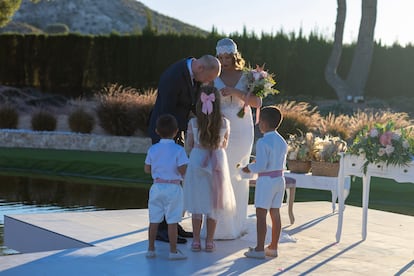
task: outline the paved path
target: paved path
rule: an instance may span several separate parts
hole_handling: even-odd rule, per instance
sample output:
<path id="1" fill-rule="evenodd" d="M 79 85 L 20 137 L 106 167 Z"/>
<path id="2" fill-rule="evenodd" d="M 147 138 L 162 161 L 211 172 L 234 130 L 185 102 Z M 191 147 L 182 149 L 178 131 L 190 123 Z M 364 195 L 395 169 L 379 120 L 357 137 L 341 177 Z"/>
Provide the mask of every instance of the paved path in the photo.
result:
<path id="1" fill-rule="evenodd" d="M 189 256 L 186 261 L 171 261 L 167 260 L 168 244 L 160 242 L 156 243 L 158 256 L 154 259 L 145 259 L 147 245 L 147 210 L 96 211 L 92 212 L 15 215 L 9 217 L 18 224 L 21 220 L 30 228 L 47 229 L 50 234 L 57 233 L 65 238 L 75 240 L 86 247 L 20 254 L 0 257 L 0 275 L 158 275 L 306 275 L 414 275 L 414 217 L 395 214 L 373 210 L 369 210 L 368 225 L 368 235 L 365 241 L 361 241 L 361 225 L 362 211 L 360 207 L 345 206 L 343 236 L 339 245 L 335 241 L 337 214 L 331 214 L 332 207 L 330 202 L 295 203 L 294 209 L 296 220 L 295 225 L 289 225 L 286 205 L 282 207 L 284 231 L 297 241 L 280 243 L 279 257 L 275 259 L 256 260 L 244 258 L 243 253 L 248 246 L 253 246 L 252 242 L 245 238 L 229 241 L 217 241 L 217 251 L 213 253 L 202 252 L 194 253 L 190 251 L 190 241 L 178 247 Z M 185 228 L 190 229 L 191 221 L 187 216 L 182 223 Z M 254 218 L 254 208 L 249 205 L 249 215 Z M 36 240 L 34 234 L 28 234 L 28 241 Z M 42 240 L 40 244 L 49 243 Z"/>

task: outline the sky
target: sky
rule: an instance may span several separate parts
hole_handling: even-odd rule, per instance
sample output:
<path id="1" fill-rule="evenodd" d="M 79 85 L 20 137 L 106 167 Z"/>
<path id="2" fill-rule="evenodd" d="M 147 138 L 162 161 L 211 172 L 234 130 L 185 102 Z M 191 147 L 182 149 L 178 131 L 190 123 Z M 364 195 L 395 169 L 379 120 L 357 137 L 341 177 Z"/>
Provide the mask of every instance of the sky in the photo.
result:
<path id="1" fill-rule="evenodd" d="M 307 36 L 312 31 L 332 40 L 335 28 L 335 24 L 337 4 L 337 0 L 262 0 L 258 1 L 236 0 L 139 0 L 150 9 L 211 32 L 213 25 L 220 34 L 228 35 L 235 32 L 242 33 L 245 26 L 249 33 L 253 32 L 259 35 L 263 32 L 269 34 L 275 34 L 281 30 L 285 33 L 298 32 L 302 29 L 303 34 Z M 385 45 L 391 45 L 396 42 L 404 47 L 409 43 L 414 44 L 414 16 L 412 16 L 414 9 L 414 0 L 377 0 L 377 18 L 374 39 Z M 357 40 L 361 11 L 361 0 L 347 0 L 347 14 L 344 33 L 344 43 L 351 43 Z"/>

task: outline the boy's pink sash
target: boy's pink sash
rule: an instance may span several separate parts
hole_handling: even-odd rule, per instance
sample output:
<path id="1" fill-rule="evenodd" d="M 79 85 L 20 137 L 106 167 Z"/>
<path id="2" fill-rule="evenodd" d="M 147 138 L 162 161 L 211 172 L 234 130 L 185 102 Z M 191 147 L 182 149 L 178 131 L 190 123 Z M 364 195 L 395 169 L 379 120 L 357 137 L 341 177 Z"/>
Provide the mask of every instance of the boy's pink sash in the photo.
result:
<path id="1" fill-rule="evenodd" d="M 284 174 L 283 175 L 283 170 L 275 170 L 273 171 L 262 172 L 258 173 L 258 175 L 259 177 L 264 176 L 268 176 L 272 178 L 279 177 L 283 176 Z"/>

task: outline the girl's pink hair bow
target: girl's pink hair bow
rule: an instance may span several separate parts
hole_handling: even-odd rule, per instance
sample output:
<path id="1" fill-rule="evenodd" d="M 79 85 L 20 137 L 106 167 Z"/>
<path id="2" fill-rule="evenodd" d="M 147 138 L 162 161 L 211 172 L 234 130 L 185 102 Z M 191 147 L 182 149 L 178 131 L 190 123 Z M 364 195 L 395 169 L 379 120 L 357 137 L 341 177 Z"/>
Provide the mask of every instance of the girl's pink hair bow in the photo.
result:
<path id="1" fill-rule="evenodd" d="M 207 95 L 206 93 L 202 92 L 200 97 L 202 104 L 202 112 L 207 115 L 211 114 L 213 110 L 213 106 L 212 102 L 216 101 L 215 100 L 215 94 L 211 93 L 213 94 Z"/>

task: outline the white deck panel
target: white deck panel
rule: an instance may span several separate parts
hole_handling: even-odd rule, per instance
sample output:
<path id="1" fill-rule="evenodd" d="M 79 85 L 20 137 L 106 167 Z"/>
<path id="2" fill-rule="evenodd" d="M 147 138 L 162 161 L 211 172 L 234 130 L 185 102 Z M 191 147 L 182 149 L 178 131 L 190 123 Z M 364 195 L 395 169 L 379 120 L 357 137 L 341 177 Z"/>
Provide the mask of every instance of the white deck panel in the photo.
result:
<path id="1" fill-rule="evenodd" d="M 254 246 L 252 242 L 241 239 L 226 241 L 217 241 L 217 250 L 212 253 L 190 251 L 191 238 L 187 244 L 178 246 L 189 258 L 183 261 L 168 261 L 168 243 L 156 242 L 158 256 L 154 259 L 146 259 L 148 218 L 146 209 L 39 214 L 9 215 L 7 219 L 14 223 L 6 222 L 5 228 L 6 240 L 11 235 L 17 235 L 13 241 L 36 239 L 37 243 L 27 245 L 28 247 L 51 242 L 48 238 L 52 235 L 58 240 L 74 240 L 71 248 L 12 255 L 0 257 L 0 275 L 182 275 L 297 275 L 302 274 L 327 275 L 414 275 L 414 217 L 373 210 L 369 210 L 368 230 L 369 234 L 365 241 L 361 240 L 361 223 L 362 211 L 360 207 L 346 206 L 341 241 L 338 245 L 335 240 L 338 215 L 331 213 L 331 202 L 308 202 L 294 204 L 296 223 L 289 226 L 286 206 L 282 207 L 282 217 L 284 230 L 298 241 L 281 243 L 279 249 L 279 257 L 275 259 L 268 258 L 264 260 L 246 259 L 243 254 L 248 246 Z M 187 230 L 191 230 L 191 220 L 187 216 L 182 224 Z M 254 216 L 254 207 L 249 205 L 249 215 Z M 35 231 L 47 231 L 49 235 L 38 235 Z M 77 244 L 90 247 L 72 247 Z"/>

